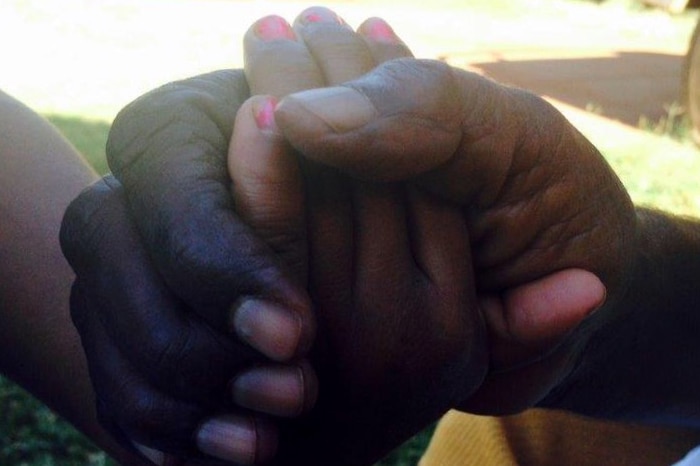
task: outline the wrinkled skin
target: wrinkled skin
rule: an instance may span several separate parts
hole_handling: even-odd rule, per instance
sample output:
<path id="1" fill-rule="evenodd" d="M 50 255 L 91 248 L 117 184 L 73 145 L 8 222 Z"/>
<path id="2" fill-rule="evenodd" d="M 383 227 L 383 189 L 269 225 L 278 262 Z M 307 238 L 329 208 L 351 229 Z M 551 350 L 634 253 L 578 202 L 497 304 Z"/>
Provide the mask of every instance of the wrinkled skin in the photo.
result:
<path id="1" fill-rule="evenodd" d="M 404 179 L 445 201 L 460 205 L 469 230 L 476 285 L 491 333 L 491 374 L 482 388 L 462 406 L 467 409 L 491 414 L 514 412 L 536 404 L 570 372 L 591 331 L 604 323 L 609 313 L 601 312 L 564 339 L 594 308 L 602 304 L 602 299 L 582 308 L 543 309 L 539 316 L 524 308 L 524 296 L 538 287 L 567 288 L 564 276 L 583 269 L 598 276 L 607 289 L 608 309 L 624 294 L 626 274 L 634 261 L 636 219 L 634 208 L 624 188 L 598 151 L 546 102 L 523 91 L 504 87 L 481 77 L 435 62 L 403 59 L 386 63 L 358 80 L 344 84 L 333 98 L 336 105 L 369 105 L 368 118 L 352 126 L 323 112 L 325 102 L 311 93 L 295 95 L 281 102 L 275 115 L 283 136 L 304 156 L 353 174 L 356 178 L 389 182 Z M 364 147 L 360 158 L 354 148 Z"/>
<path id="2" fill-rule="evenodd" d="M 545 319 L 537 320 L 542 300 L 536 300 L 528 321 L 521 305 L 560 290 L 566 273 L 572 290 L 590 287 L 590 271 L 602 279 L 612 300 L 620 293 L 634 220 L 629 198 L 599 154 L 553 109 L 537 98 L 437 63 L 409 60 L 392 61 L 350 86 L 369 98 L 375 108 L 374 119 L 353 130 L 337 133 L 292 98 L 284 101 L 275 113 L 280 132 L 311 163 L 305 163 L 307 230 L 290 228 L 291 234 L 250 227 L 234 213 L 225 160 L 234 114 L 249 93 L 239 72 L 219 72 L 161 88 L 136 101 L 121 113 L 111 132 L 108 153 L 115 179 L 91 188 L 76 201 L 66 215 L 62 237 L 64 249 L 77 274 L 72 310 L 86 349 L 103 419 L 117 433 L 169 452 L 197 456 L 192 437 L 202 419 L 223 412 L 258 419 L 256 462 L 272 456 L 275 430 L 227 398 L 226 384 L 236 373 L 268 360 L 229 333 L 230 305 L 245 296 L 261 296 L 297 312 L 305 328 L 289 363 L 306 354 L 316 324 L 304 286 L 307 282 L 318 314 L 319 337 L 311 358 L 320 382 L 318 409 L 305 419 L 281 423 L 280 463 L 367 464 L 454 405 L 489 413 L 511 412 L 538 403 L 570 372 L 599 313 L 582 330 L 572 331 L 600 300 L 552 304 Z M 379 47 L 337 75 L 324 70 L 322 84 L 335 85 L 369 71 L 374 64 L 398 56 L 392 43 L 390 53 Z M 491 372 L 481 385 L 487 365 L 480 307 L 488 322 Z M 254 91 L 282 95 L 312 86 L 304 81 L 277 92 L 269 82 Z M 315 60 L 324 53 L 310 44 Z M 254 66 L 248 55 L 248 78 Z"/>

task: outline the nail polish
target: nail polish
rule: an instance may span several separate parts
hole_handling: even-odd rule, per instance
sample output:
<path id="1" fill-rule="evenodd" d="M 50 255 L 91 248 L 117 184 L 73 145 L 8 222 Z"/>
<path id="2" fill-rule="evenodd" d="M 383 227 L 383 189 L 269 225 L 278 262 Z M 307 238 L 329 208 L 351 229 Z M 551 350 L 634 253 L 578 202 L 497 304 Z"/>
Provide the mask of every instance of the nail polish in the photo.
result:
<path id="1" fill-rule="evenodd" d="M 310 7 L 301 13 L 299 17 L 299 22 L 305 25 L 313 23 L 334 23 L 344 25 L 345 23 L 343 19 L 330 9 L 323 7 Z"/>
<path id="2" fill-rule="evenodd" d="M 400 42 L 399 38 L 387 22 L 380 18 L 371 18 L 364 23 L 361 28 L 362 33 L 369 38 L 379 42 L 394 43 Z"/>
<path id="3" fill-rule="evenodd" d="M 262 131 L 278 132 L 274 115 L 277 103 L 276 99 L 269 97 L 264 97 L 254 103 L 253 108 L 254 116 L 257 127 Z"/>
<path id="4" fill-rule="evenodd" d="M 295 34 L 291 27 L 281 16 L 271 15 L 259 20 L 254 27 L 255 34 L 261 39 L 271 41 L 271 40 L 282 39 L 296 40 Z"/>

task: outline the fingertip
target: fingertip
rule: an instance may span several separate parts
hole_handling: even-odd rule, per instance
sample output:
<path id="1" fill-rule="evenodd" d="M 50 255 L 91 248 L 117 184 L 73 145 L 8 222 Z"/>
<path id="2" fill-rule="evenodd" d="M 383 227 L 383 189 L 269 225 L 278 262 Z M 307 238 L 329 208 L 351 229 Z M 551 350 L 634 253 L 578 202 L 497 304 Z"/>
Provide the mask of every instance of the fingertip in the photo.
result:
<path id="1" fill-rule="evenodd" d="M 294 27 L 301 27 L 320 23 L 341 25 L 346 26 L 347 24 L 342 17 L 332 10 L 326 7 L 320 6 L 314 6 L 307 8 L 300 13 L 295 20 Z"/>
<path id="2" fill-rule="evenodd" d="M 251 98 L 252 99 L 251 108 L 253 114 L 253 118 L 259 130 L 269 135 L 276 137 L 281 137 L 275 121 L 275 112 L 278 102 L 276 98 L 272 96 L 256 96 Z"/>
<path id="3" fill-rule="evenodd" d="M 596 275 L 588 271 L 580 269 L 566 269 L 515 289 L 507 293 L 504 298 L 509 331 L 515 337 L 527 342 L 561 337 L 572 330 L 604 304 L 606 299 L 606 287 Z"/>
<path id="4" fill-rule="evenodd" d="M 393 44 L 402 43 L 402 42 L 393 29 L 383 18 L 373 17 L 367 19 L 358 27 L 357 32 L 364 37 L 374 41 Z"/>
<path id="5" fill-rule="evenodd" d="M 331 129 L 336 133 L 345 133 L 361 128 L 378 116 L 377 110 L 367 96 L 353 88 L 340 86 L 303 91 L 291 95 L 281 101 L 277 107 L 276 114 L 292 128 L 297 127 L 310 132 L 323 133 Z"/>
<path id="6" fill-rule="evenodd" d="M 197 447 L 203 453 L 222 460 L 244 465 L 251 465 L 270 461 L 276 455 L 278 440 L 276 425 L 264 419 L 243 417 L 232 415 L 227 415 L 208 419 L 200 426 L 195 435 Z"/>
<path id="7" fill-rule="evenodd" d="M 307 360 L 298 364 L 286 366 L 262 366 L 251 369 L 237 376 L 231 383 L 231 388 L 234 402 L 241 407 L 275 416 L 289 418 L 298 416 L 308 411 L 315 403 L 317 395 L 317 381 L 315 373 Z"/>
<path id="8" fill-rule="evenodd" d="M 269 15 L 258 20 L 251 26 L 250 31 L 254 36 L 263 41 L 282 40 L 296 40 L 296 36 L 290 24 L 283 18 L 277 15 Z"/>
<path id="9" fill-rule="evenodd" d="M 255 298 L 245 298 L 233 305 L 231 312 L 231 326 L 233 331 L 243 340 L 269 358 L 281 362 L 288 361 L 307 352 L 312 343 L 315 331 L 315 325 L 298 312 L 276 303 Z"/>

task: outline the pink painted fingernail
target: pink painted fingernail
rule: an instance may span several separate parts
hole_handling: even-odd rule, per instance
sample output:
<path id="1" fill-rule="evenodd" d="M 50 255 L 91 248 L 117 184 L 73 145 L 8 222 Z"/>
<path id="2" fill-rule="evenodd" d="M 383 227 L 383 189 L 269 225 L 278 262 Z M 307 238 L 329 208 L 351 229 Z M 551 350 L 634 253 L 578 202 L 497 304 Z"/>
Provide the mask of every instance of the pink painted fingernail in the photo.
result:
<path id="1" fill-rule="evenodd" d="M 291 27 L 281 16 L 272 15 L 261 19 L 257 22 L 254 28 L 255 34 L 260 38 L 264 40 L 268 40 L 285 39 L 296 40 L 295 34 Z"/>
<path id="2" fill-rule="evenodd" d="M 266 97 L 256 101 L 253 105 L 253 109 L 256 125 L 260 130 L 277 132 L 277 128 L 274 115 L 277 104 L 277 100 L 272 97 Z"/>
<path id="3" fill-rule="evenodd" d="M 362 24 L 361 30 L 362 34 L 374 40 L 381 42 L 395 43 L 400 42 L 400 40 L 394 31 L 387 22 L 380 18 L 370 18 Z"/>
<path id="4" fill-rule="evenodd" d="M 332 10 L 322 7 L 311 7 L 301 13 L 298 19 L 302 24 L 319 23 L 334 23 L 344 25 L 345 21 Z"/>

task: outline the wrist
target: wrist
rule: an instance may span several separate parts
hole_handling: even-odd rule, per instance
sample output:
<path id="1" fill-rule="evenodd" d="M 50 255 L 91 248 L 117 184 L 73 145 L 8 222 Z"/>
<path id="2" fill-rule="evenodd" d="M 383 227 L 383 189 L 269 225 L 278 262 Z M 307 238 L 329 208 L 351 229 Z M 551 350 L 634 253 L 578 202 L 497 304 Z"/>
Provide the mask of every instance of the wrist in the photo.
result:
<path id="1" fill-rule="evenodd" d="M 700 376 L 695 366 L 700 357 L 700 344 L 694 329 L 700 328 L 700 288 L 696 285 L 700 277 L 700 223 L 639 207 L 637 211 L 636 238 L 630 267 L 618 297 L 606 304 L 595 316 L 594 329 L 582 348 L 578 364 L 569 377 L 542 402 L 542 406 L 569 410 L 586 415 L 610 419 L 679 425 L 700 425 Z"/>

